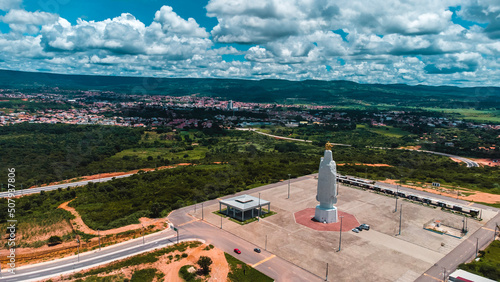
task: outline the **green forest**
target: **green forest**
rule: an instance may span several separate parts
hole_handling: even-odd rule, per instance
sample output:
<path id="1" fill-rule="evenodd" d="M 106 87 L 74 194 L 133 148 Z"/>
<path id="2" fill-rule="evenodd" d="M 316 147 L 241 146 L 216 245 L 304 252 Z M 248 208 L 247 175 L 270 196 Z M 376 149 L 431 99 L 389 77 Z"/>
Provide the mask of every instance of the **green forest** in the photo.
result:
<path id="1" fill-rule="evenodd" d="M 47 218 L 54 221 L 66 218 L 71 215 L 62 214 L 55 209 L 60 203 L 75 199 L 70 205 L 76 208 L 90 228 L 105 230 L 137 222 L 141 216 L 156 217 L 165 216 L 169 211 L 195 203 L 286 179 L 290 173 L 292 178 L 316 172 L 324 149 L 323 140 L 311 143 L 282 141 L 251 132 L 219 129 L 174 131 L 167 128 L 151 130 L 96 126 L 45 125 L 22 124 L 0 128 L 0 141 L 7 145 L 11 153 L 2 144 L 2 162 L 10 167 L 16 167 L 17 177 L 26 183 L 59 179 L 107 171 L 121 171 L 138 168 L 150 168 L 179 163 L 186 163 L 191 165 L 150 172 L 142 172 L 133 176 L 100 183 L 94 183 L 67 191 L 63 190 L 22 197 L 18 201 L 18 220 L 32 224 L 46 224 L 36 222 L 36 218 Z M 446 157 L 401 150 L 386 150 L 357 146 L 347 147 L 335 146 L 333 152 L 340 173 L 373 179 L 400 179 L 404 181 L 439 182 L 443 185 L 453 185 L 499 194 L 500 169 L 492 167 L 466 168 Z M 378 134 L 365 129 L 356 133 L 361 143 L 364 134 Z M 391 142 L 396 137 L 379 135 L 381 142 Z M 378 167 L 364 166 L 359 164 L 386 164 L 390 166 Z M 0 219 L 6 219 L 1 214 L 6 210 L 0 210 Z M 5 205 L 5 200 L 1 198 L 0 203 Z"/>

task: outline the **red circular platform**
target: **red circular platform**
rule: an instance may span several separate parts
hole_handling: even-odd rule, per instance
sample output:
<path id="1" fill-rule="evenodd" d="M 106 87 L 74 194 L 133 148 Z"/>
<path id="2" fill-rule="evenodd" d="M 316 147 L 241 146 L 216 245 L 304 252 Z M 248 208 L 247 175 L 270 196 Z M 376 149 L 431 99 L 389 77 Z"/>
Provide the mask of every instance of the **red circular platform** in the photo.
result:
<path id="1" fill-rule="evenodd" d="M 316 221 L 314 218 L 315 212 L 315 208 L 308 208 L 294 213 L 295 221 L 300 224 L 318 231 L 340 231 L 340 216 L 343 216 L 342 223 L 342 231 L 345 232 L 349 231 L 355 227 L 359 226 L 360 224 L 354 215 L 338 210 L 339 221 L 335 223 L 330 223 L 326 224 L 321 222 Z"/>

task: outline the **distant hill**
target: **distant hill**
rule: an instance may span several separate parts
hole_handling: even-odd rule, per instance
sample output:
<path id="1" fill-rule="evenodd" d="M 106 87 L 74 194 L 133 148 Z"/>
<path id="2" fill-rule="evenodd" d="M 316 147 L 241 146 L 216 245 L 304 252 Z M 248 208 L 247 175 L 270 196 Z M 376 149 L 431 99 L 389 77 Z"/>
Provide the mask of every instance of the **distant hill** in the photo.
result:
<path id="1" fill-rule="evenodd" d="M 280 103 L 355 106 L 439 107 L 446 108 L 468 108 L 494 110 L 500 110 L 500 87 L 482 87 L 464 88 L 448 86 L 411 86 L 400 84 L 385 85 L 379 84 L 362 84 L 346 81 L 321 81 L 311 80 L 301 81 L 273 80 L 269 79 L 265 80 L 215 79 L 205 78 L 153 78 L 109 76 L 67 75 L 0 70 L 0 88 L 21 89 L 28 92 L 37 89 L 49 87 L 58 87 L 62 89 L 101 90 L 108 90 L 126 94 L 172 95 L 179 96 L 189 95 L 214 96 L 246 102 L 276 102 Z"/>

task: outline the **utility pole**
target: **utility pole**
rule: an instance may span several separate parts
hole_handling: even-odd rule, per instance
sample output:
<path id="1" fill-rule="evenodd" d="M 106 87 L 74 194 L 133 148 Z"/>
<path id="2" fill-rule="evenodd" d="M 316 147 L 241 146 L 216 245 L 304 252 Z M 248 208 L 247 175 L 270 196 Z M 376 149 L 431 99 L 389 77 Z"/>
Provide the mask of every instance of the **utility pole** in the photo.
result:
<path id="1" fill-rule="evenodd" d="M 287 199 L 291 198 L 290 197 L 290 178 L 291 174 L 288 174 L 289 177 L 288 182 L 288 198 Z"/>
<path id="2" fill-rule="evenodd" d="M 339 241 L 339 247 L 338 252 L 342 251 L 341 250 L 341 239 L 342 231 L 343 219 L 344 216 L 340 216 L 341 222 L 340 226 Z"/>
<path id="3" fill-rule="evenodd" d="M 476 256 L 475 256 L 477 259 L 478 255 L 478 242 L 479 238 L 476 237 Z"/>
<path id="4" fill-rule="evenodd" d="M 79 253 L 80 241 L 81 240 L 77 239 L 78 247 L 77 246 L 78 251 L 78 255 L 77 253 L 78 259 L 78 263 L 79 261 Z"/>
<path id="5" fill-rule="evenodd" d="M 325 281 L 328 281 L 328 264 L 327 262 L 326 270 L 326 274 Z"/>
<path id="6" fill-rule="evenodd" d="M 99 230 L 98 228 L 98 232 L 99 246 L 99 250 L 101 250 L 101 246 L 100 235 Z"/>
<path id="7" fill-rule="evenodd" d="M 401 178 L 400 177 L 400 181 L 397 186 L 396 199 L 395 208 L 394 212 L 397 212 L 398 201 L 399 187 L 399 186 L 401 182 Z"/>
<path id="8" fill-rule="evenodd" d="M 143 223 L 142 225 L 141 223 L 143 230 L 142 234 L 143 232 L 143 246 L 145 243 L 145 237 L 144 239 L 145 231 Z"/>
<path id="9" fill-rule="evenodd" d="M 400 210 L 400 214 L 399 229 L 399 234 L 397 235 L 401 235 L 402 218 L 402 205 L 401 203 Z"/>
<path id="10" fill-rule="evenodd" d="M 261 213 L 260 197 L 260 195 L 261 194 L 259 191 L 259 214 L 258 221 L 260 221 Z"/>

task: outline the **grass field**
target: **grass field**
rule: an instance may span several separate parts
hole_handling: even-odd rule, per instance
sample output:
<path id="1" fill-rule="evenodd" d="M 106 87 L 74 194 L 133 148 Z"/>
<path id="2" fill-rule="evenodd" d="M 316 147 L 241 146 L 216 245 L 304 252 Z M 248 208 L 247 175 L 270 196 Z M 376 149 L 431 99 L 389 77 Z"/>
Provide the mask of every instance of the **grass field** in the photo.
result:
<path id="1" fill-rule="evenodd" d="M 228 275 L 228 281 L 235 282 L 252 282 L 256 281 L 263 282 L 269 281 L 270 282 L 274 281 L 274 280 L 253 268 L 241 261 L 232 256 L 225 252 L 225 256 L 230 268 L 230 272 Z"/>
<path id="2" fill-rule="evenodd" d="M 456 117 L 462 119 L 471 120 L 479 122 L 496 122 L 496 123 L 500 122 L 500 111 L 496 110 L 489 111 L 485 110 L 465 109 L 453 109 L 431 108 L 423 108 L 424 110 L 442 112 L 450 114 L 456 114 Z"/>
<path id="3" fill-rule="evenodd" d="M 500 282 L 500 241 L 496 240 L 491 243 L 484 251 L 480 252 L 480 261 L 474 261 L 470 263 L 464 264 L 459 265 L 459 268 Z"/>
<path id="4" fill-rule="evenodd" d="M 377 127 L 368 127 L 367 125 L 361 124 L 356 125 L 356 130 L 363 130 L 363 129 L 371 132 L 383 135 L 390 137 L 400 138 L 411 134 L 412 133 L 391 126 Z"/>

